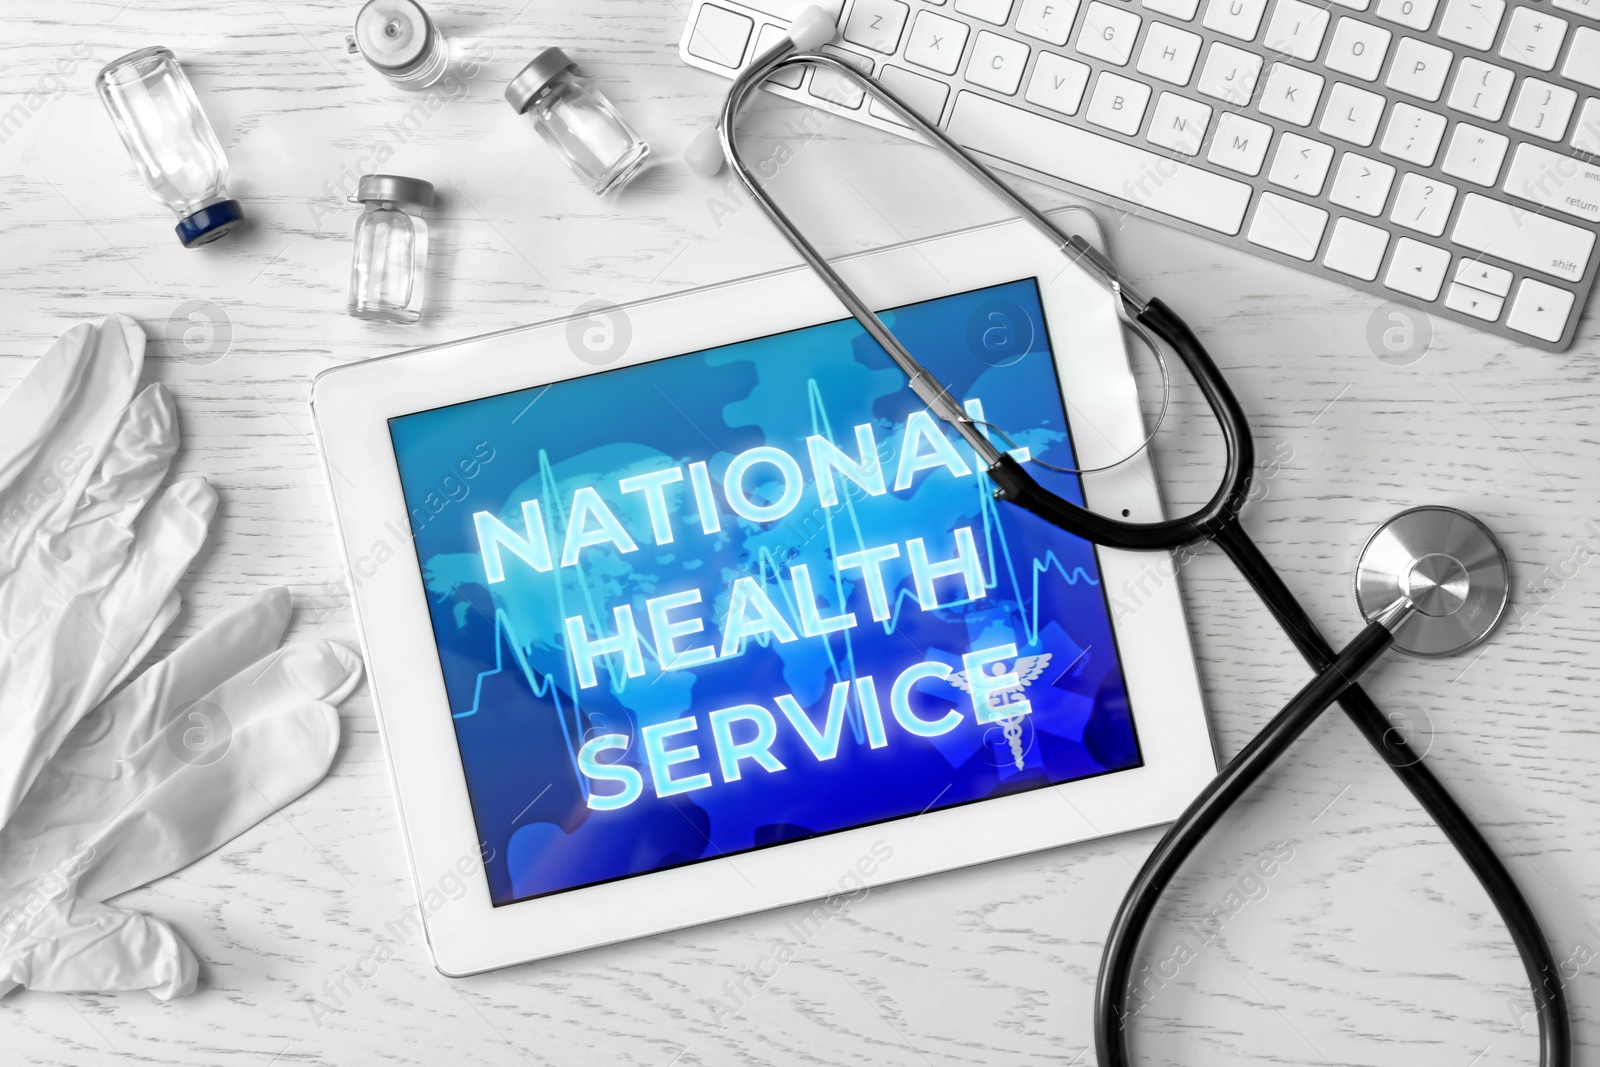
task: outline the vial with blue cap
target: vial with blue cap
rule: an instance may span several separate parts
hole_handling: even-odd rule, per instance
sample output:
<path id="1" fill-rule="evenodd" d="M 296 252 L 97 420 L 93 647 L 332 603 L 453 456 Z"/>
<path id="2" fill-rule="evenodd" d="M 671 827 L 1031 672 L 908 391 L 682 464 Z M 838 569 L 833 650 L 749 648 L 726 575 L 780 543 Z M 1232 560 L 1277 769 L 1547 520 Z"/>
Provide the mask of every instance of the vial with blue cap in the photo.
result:
<path id="1" fill-rule="evenodd" d="M 96 77 L 96 89 L 149 192 L 178 216 L 177 234 L 184 247 L 197 247 L 227 235 L 243 222 L 242 208 L 227 194 L 228 162 L 190 83 L 171 50 L 156 45 L 130 53 L 110 62 Z"/>

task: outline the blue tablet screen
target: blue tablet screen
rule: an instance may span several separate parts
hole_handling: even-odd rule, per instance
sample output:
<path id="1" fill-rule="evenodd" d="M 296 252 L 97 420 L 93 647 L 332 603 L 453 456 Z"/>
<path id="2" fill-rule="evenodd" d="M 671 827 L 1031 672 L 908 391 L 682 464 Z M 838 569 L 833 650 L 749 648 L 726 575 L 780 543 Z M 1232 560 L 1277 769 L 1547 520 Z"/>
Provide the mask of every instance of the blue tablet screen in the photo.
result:
<path id="1" fill-rule="evenodd" d="M 390 426 L 449 706 L 494 903 L 507 903 L 830 833 L 1137 766 L 1141 758 L 1094 548 L 993 497 L 971 449 L 916 401 L 899 369 L 851 319 L 393 418 Z M 900 338 L 976 417 L 1004 429 L 1012 447 L 1062 467 L 1076 465 L 1036 283 L 1029 279 L 898 308 L 884 316 Z M 1082 500 L 1078 479 L 1032 464 L 1036 476 L 1069 499 Z"/>

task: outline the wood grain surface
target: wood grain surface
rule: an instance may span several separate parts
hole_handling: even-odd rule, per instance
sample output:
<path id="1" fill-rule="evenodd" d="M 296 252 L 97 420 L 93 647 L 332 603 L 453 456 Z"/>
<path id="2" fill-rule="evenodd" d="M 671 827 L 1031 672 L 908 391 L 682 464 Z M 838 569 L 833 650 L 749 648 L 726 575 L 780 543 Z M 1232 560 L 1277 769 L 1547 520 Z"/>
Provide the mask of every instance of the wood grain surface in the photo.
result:
<path id="1" fill-rule="evenodd" d="M 726 84 L 676 59 L 684 9 L 647 0 L 517 0 L 429 5 L 471 68 L 432 96 L 396 91 L 343 48 L 356 0 L 7 0 L 0 10 L 0 390 L 13 385 L 62 330 L 117 310 L 137 316 L 151 337 L 146 375 L 177 396 L 185 438 L 176 473 L 205 473 L 222 495 L 209 544 L 184 583 L 185 611 L 158 653 L 264 585 L 288 585 L 297 604 L 293 636 L 355 640 L 307 406 L 311 376 L 338 363 L 570 313 L 588 300 L 623 302 L 797 262 L 757 210 L 687 172 L 678 155 L 718 105 Z M 388 777 L 365 685 L 341 709 L 345 738 L 329 778 L 298 802 L 192 867 L 121 900 L 171 920 L 204 960 L 201 990 L 186 1000 L 20 993 L 0 1004 L 0 1061 L 35 1064 L 564 1064 L 1082 1064 L 1092 1062 L 1090 1008 L 1103 933 L 1154 832 L 1135 834 L 871 891 L 757 985 L 747 977 L 793 917 L 782 910 L 455 982 L 435 972 L 420 937 L 392 933 L 414 909 Z M 1229 374 L 1275 467 L 1246 523 L 1335 641 L 1358 632 L 1349 573 L 1371 527 L 1398 509 L 1430 501 L 1471 509 L 1500 533 L 1516 567 L 1515 617 L 1483 650 L 1455 660 L 1387 659 L 1369 685 L 1429 749 L 1427 759 L 1488 830 L 1570 968 L 1580 1063 L 1600 1063 L 1594 1017 L 1600 986 L 1600 806 L 1592 766 L 1600 754 L 1600 642 L 1592 619 L 1600 574 L 1600 371 L 1593 314 L 1569 353 L 1549 354 L 1435 320 L 1426 354 L 1403 366 L 1375 355 L 1368 328 L 1388 323 L 1376 299 L 1132 219 L 1110 233 L 1122 269 L 1187 317 Z M 1538 1055 L 1517 957 L 1487 898 L 1441 836 L 1347 721 L 1334 712 L 1318 723 L 1196 856 L 1149 937 L 1145 960 L 1166 974 L 1133 1024 L 1140 1062 L 1155 1064 L 1531 1065 Z M 156 42 L 176 50 L 224 144 L 251 229 L 203 251 L 181 249 L 168 214 L 145 195 L 91 87 L 95 71 L 114 56 Z M 775 183 L 785 203 L 839 252 L 996 218 L 998 209 L 925 149 L 836 121 L 795 147 Z M 1231 757 L 1308 673 L 1225 560 L 1207 550 L 1181 571 L 1219 754 Z M 500 97 L 505 82 L 540 46 L 568 47 L 655 148 L 653 167 L 619 197 L 599 201 L 572 179 Z M 344 314 L 353 175 L 379 167 L 432 180 L 439 189 L 427 317 L 411 328 L 363 323 Z M 1156 449 L 1168 499 L 1175 507 L 1210 493 L 1218 439 L 1183 381 Z M 733 1017 L 714 1007 L 741 980 L 755 992 Z M 777 109 L 753 120 L 756 135 L 787 138 Z M 1293 853 L 1266 879 L 1250 872 L 1274 848 Z M 1185 937 L 1198 948 L 1177 967 L 1162 964 Z M 394 958 L 359 978 L 380 943 Z M 1046 205 L 1067 198 L 1026 185 Z"/>

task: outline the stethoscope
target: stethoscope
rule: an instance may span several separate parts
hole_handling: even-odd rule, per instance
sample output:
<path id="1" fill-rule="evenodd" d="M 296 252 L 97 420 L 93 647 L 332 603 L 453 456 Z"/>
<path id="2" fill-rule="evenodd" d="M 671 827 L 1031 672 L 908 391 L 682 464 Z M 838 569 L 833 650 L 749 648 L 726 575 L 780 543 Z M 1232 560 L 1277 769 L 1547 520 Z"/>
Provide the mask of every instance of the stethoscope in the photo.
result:
<path id="1" fill-rule="evenodd" d="M 1126 1002 L 1140 938 L 1179 867 L 1222 816 L 1321 713 L 1336 701 L 1441 828 L 1483 885 L 1511 933 L 1533 988 L 1544 1067 L 1566 1067 L 1571 1061 L 1571 1035 L 1562 979 L 1538 920 L 1506 868 L 1469 817 L 1356 681 L 1391 646 L 1416 655 L 1441 657 L 1482 642 L 1504 614 L 1510 587 L 1509 565 L 1499 543 L 1482 523 L 1455 508 L 1421 507 L 1399 513 L 1374 532 L 1361 552 L 1355 575 L 1355 597 L 1368 626 L 1337 655 L 1239 523 L 1255 460 L 1247 418 L 1208 353 L 1180 318 L 1157 299 L 1146 298 L 1118 275 L 1111 261 L 1080 237 L 1067 235 L 873 77 L 818 49 L 838 32 L 832 17 L 811 6 L 794 19 L 787 36 L 755 59 L 732 83 L 717 126 L 692 142 L 685 156 L 696 170 L 713 175 L 725 159 L 766 214 L 854 317 L 906 374 L 914 394 L 973 447 L 997 487 L 995 494 L 1096 545 L 1117 549 L 1170 550 L 1208 539 L 1223 548 L 1317 674 L 1205 788 L 1157 843 L 1124 899 L 1106 941 L 1096 993 L 1095 1037 L 1100 1067 L 1122 1067 L 1129 1063 Z M 1225 473 L 1215 494 L 1203 507 L 1182 518 L 1144 524 L 1104 517 L 1068 502 L 1040 486 L 903 346 L 755 181 L 734 140 L 735 125 L 751 94 L 780 69 L 816 65 L 855 82 L 1019 213 L 1112 291 L 1124 321 L 1148 341 L 1151 334 L 1175 351 L 1193 375 L 1221 428 L 1226 451 Z"/>

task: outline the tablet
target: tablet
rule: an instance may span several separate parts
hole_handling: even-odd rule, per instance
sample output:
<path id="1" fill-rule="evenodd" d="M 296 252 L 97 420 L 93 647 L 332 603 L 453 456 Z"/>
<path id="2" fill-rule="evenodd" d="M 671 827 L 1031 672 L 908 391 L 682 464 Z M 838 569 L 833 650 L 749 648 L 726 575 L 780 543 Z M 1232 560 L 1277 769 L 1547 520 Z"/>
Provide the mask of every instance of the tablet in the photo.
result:
<path id="1" fill-rule="evenodd" d="M 336 369 L 317 378 L 312 402 L 418 896 L 435 965 L 454 976 L 806 900 L 820 922 L 872 886 L 1171 820 L 1216 771 L 1170 556 L 1102 551 L 998 500 L 971 450 L 915 400 L 901 373 L 809 272 L 790 271 Z M 1162 510 L 1146 458 L 1083 477 L 1050 469 L 1094 467 L 1137 450 L 1145 432 L 1111 296 L 1023 225 L 1009 223 L 847 258 L 840 268 L 906 344 L 1052 490 L 1096 509 L 1154 522 Z"/>

